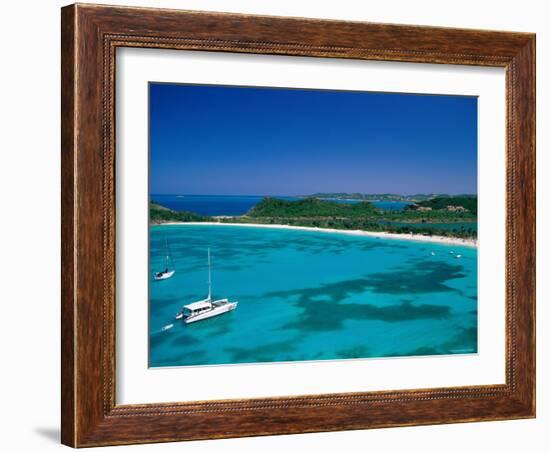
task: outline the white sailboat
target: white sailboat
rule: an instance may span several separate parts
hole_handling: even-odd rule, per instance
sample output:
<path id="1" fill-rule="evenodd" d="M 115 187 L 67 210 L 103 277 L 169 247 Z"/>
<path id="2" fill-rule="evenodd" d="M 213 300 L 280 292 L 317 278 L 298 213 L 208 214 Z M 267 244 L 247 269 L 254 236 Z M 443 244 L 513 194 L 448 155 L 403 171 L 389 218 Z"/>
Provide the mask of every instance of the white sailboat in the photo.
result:
<path id="1" fill-rule="evenodd" d="M 236 309 L 238 302 L 231 302 L 227 299 L 212 300 L 211 289 L 211 269 L 210 248 L 208 248 L 208 298 L 194 302 L 184 306 L 181 312 L 176 315 L 176 319 L 183 319 L 186 324 L 187 324 L 213 317 Z"/>
<path id="2" fill-rule="evenodd" d="M 153 276 L 156 281 L 164 280 L 172 277 L 175 273 L 175 269 L 173 264 L 173 260 L 165 238 L 166 257 L 165 260 L 165 269 L 159 272 L 155 272 Z M 170 270 L 170 263 L 172 268 Z"/>

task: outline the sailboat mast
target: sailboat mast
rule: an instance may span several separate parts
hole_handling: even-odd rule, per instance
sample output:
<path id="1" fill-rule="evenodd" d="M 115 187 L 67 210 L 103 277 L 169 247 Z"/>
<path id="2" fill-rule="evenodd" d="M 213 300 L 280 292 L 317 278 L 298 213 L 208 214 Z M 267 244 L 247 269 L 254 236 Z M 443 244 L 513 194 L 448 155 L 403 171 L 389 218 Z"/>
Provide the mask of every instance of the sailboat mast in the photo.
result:
<path id="1" fill-rule="evenodd" d="M 208 248 L 208 300 L 211 300 L 211 263 L 210 252 L 210 248 Z"/>
<path id="2" fill-rule="evenodd" d="M 167 240 L 165 236 L 165 240 L 166 258 L 166 268 L 168 271 L 169 267 L 169 262 L 170 264 L 171 262 L 173 267 L 173 263 L 170 248 L 168 246 Z"/>

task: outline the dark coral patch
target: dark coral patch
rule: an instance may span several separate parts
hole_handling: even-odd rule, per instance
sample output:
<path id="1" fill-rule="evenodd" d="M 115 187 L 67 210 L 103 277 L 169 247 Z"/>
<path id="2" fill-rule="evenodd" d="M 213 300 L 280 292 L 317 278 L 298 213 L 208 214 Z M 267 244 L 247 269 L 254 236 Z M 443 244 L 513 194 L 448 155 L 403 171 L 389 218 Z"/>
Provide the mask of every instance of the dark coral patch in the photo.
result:
<path id="1" fill-rule="evenodd" d="M 329 331 L 341 329 L 345 320 L 374 320 L 386 322 L 401 322 L 425 319 L 442 319 L 450 317 L 450 307 L 426 304 L 415 305 L 408 301 L 403 301 L 399 304 L 381 307 L 371 304 L 360 304 L 356 303 L 336 304 L 325 301 L 318 301 L 313 304 L 302 304 L 304 311 L 297 320 L 284 325 L 284 328 L 294 328 L 303 331 Z"/>
<path id="2" fill-rule="evenodd" d="M 296 340 L 284 340 L 286 341 L 281 341 L 249 348 L 239 347 L 228 347 L 224 350 L 232 354 L 231 362 L 237 363 L 274 361 L 273 357 L 278 355 L 281 353 L 287 353 L 295 350 Z"/>
<path id="3" fill-rule="evenodd" d="M 171 338 L 169 334 L 166 332 L 158 332 L 150 334 L 149 340 L 149 344 L 151 348 L 156 348 L 168 342 L 170 342 Z"/>
<path id="4" fill-rule="evenodd" d="M 206 353 L 204 350 L 195 350 L 182 355 L 181 362 L 185 365 L 197 365 L 206 364 L 208 361 L 205 359 Z"/>
<path id="5" fill-rule="evenodd" d="M 183 347 L 188 346 L 195 345 L 201 342 L 202 341 L 200 341 L 194 337 L 187 335 L 181 335 L 174 338 L 171 342 L 171 343 L 179 347 Z"/>
<path id="6" fill-rule="evenodd" d="M 424 262 L 406 269 L 384 273 L 376 273 L 359 278 L 324 284 L 316 287 L 281 291 L 270 292 L 265 295 L 285 298 L 297 297 L 299 302 L 308 302 L 328 298 L 335 302 L 341 301 L 355 294 L 359 294 L 369 290 L 375 293 L 388 294 L 410 294 L 419 293 L 452 292 L 457 290 L 444 284 L 448 281 L 466 276 L 460 272 L 461 268 L 459 265 L 453 265 L 443 262 Z"/>
<path id="7" fill-rule="evenodd" d="M 337 351 L 337 357 L 343 359 L 351 359 L 364 358 L 369 357 L 370 353 L 368 348 L 361 345 Z"/>
<path id="8" fill-rule="evenodd" d="M 175 354 L 161 358 L 156 360 L 152 360 L 150 364 L 151 367 L 171 366 L 194 365 L 199 365 L 207 363 L 205 359 L 206 352 L 202 350 L 196 350 L 188 353 L 183 353 Z"/>
<path id="9" fill-rule="evenodd" d="M 402 354 L 399 355 L 404 356 L 426 356 L 437 355 L 442 354 L 441 349 L 440 351 L 437 347 L 423 346 L 406 352 Z"/>
<path id="10" fill-rule="evenodd" d="M 473 353 L 477 352 L 477 348 L 478 332 L 477 327 L 472 327 L 468 328 L 464 328 L 454 337 L 448 341 L 443 344 L 441 348 L 447 353 L 453 354 L 454 353 Z"/>

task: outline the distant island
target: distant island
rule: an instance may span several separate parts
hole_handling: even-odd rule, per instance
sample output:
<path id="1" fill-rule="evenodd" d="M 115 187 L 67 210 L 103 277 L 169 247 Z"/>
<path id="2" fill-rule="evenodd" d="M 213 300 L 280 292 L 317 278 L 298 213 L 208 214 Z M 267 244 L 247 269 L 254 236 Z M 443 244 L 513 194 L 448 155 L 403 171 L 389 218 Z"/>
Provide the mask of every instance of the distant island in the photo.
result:
<path id="1" fill-rule="evenodd" d="M 454 237 L 464 239 L 477 239 L 477 196 L 473 195 L 450 196 L 446 195 L 413 195 L 417 200 L 413 202 L 409 196 L 397 195 L 382 195 L 387 197 L 401 196 L 401 199 L 383 199 L 387 201 L 404 201 L 406 197 L 411 203 L 402 210 L 387 210 L 378 208 L 366 199 L 359 202 L 346 203 L 325 199 L 324 195 L 331 195 L 334 199 L 354 199 L 352 198 L 335 198 L 334 195 L 350 196 L 354 194 L 336 193 L 318 194 L 297 200 L 288 200 L 266 197 L 245 214 L 240 216 L 209 216 L 188 212 L 176 212 L 152 201 L 150 205 L 150 220 L 152 224 L 180 222 L 209 222 L 243 224 L 280 225 L 308 227 L 341 230 L 356 230 L 397 234 L 418 234 L 426 236 Z M 376 200 L 381 200 L 380 195 L 360 195 L 364 196 L 377 196 Z"/>
<path id="2" fill-rule="evenodd" d="M 306 195 L 299 195 L 299 197 L 306 198 L 311 197 L 326 200 L 354 200 L 377 201 L 400 202 L 413 202 L 426 201 L 437 197 L 442 198 L 477 198 L 477 195 L 469 194 L 452 195 L 446 194 L 413 194 L 409 195 L 393 194 L 374 194 L 352 193 L 339 192 L 335 193 L 327 192 L 329 193 L 317 193 Z"/>

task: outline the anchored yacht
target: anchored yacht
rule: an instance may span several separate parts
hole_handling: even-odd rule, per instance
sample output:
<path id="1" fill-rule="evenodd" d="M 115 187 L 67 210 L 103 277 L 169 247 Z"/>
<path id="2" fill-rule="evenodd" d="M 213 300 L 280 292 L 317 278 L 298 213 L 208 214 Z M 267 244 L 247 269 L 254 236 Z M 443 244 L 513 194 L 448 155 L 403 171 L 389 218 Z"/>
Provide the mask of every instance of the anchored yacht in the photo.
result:
<path id="1" fill-rule="evenodd" d="M 238 302 L 231 302 L 227 299 L 212 300 L 211 291 L 211 267 L 210 250 L 208 247 L 208 298 L 194 302 L 184 306 L 181 312 L 176 315 L 176 319 L 183 319 L 186 324 L 213 317 L 236 309 Z"/>
<path id="2" fill-rule="evenodd" d="M 159 281 L 171 278 L 175 273 L 174 263 L 166 238 L 165 241 L 166 256 L 165 261 L 165 269 L 159 272 L 155 272 L 153 276 L 155 281 Z"/>

